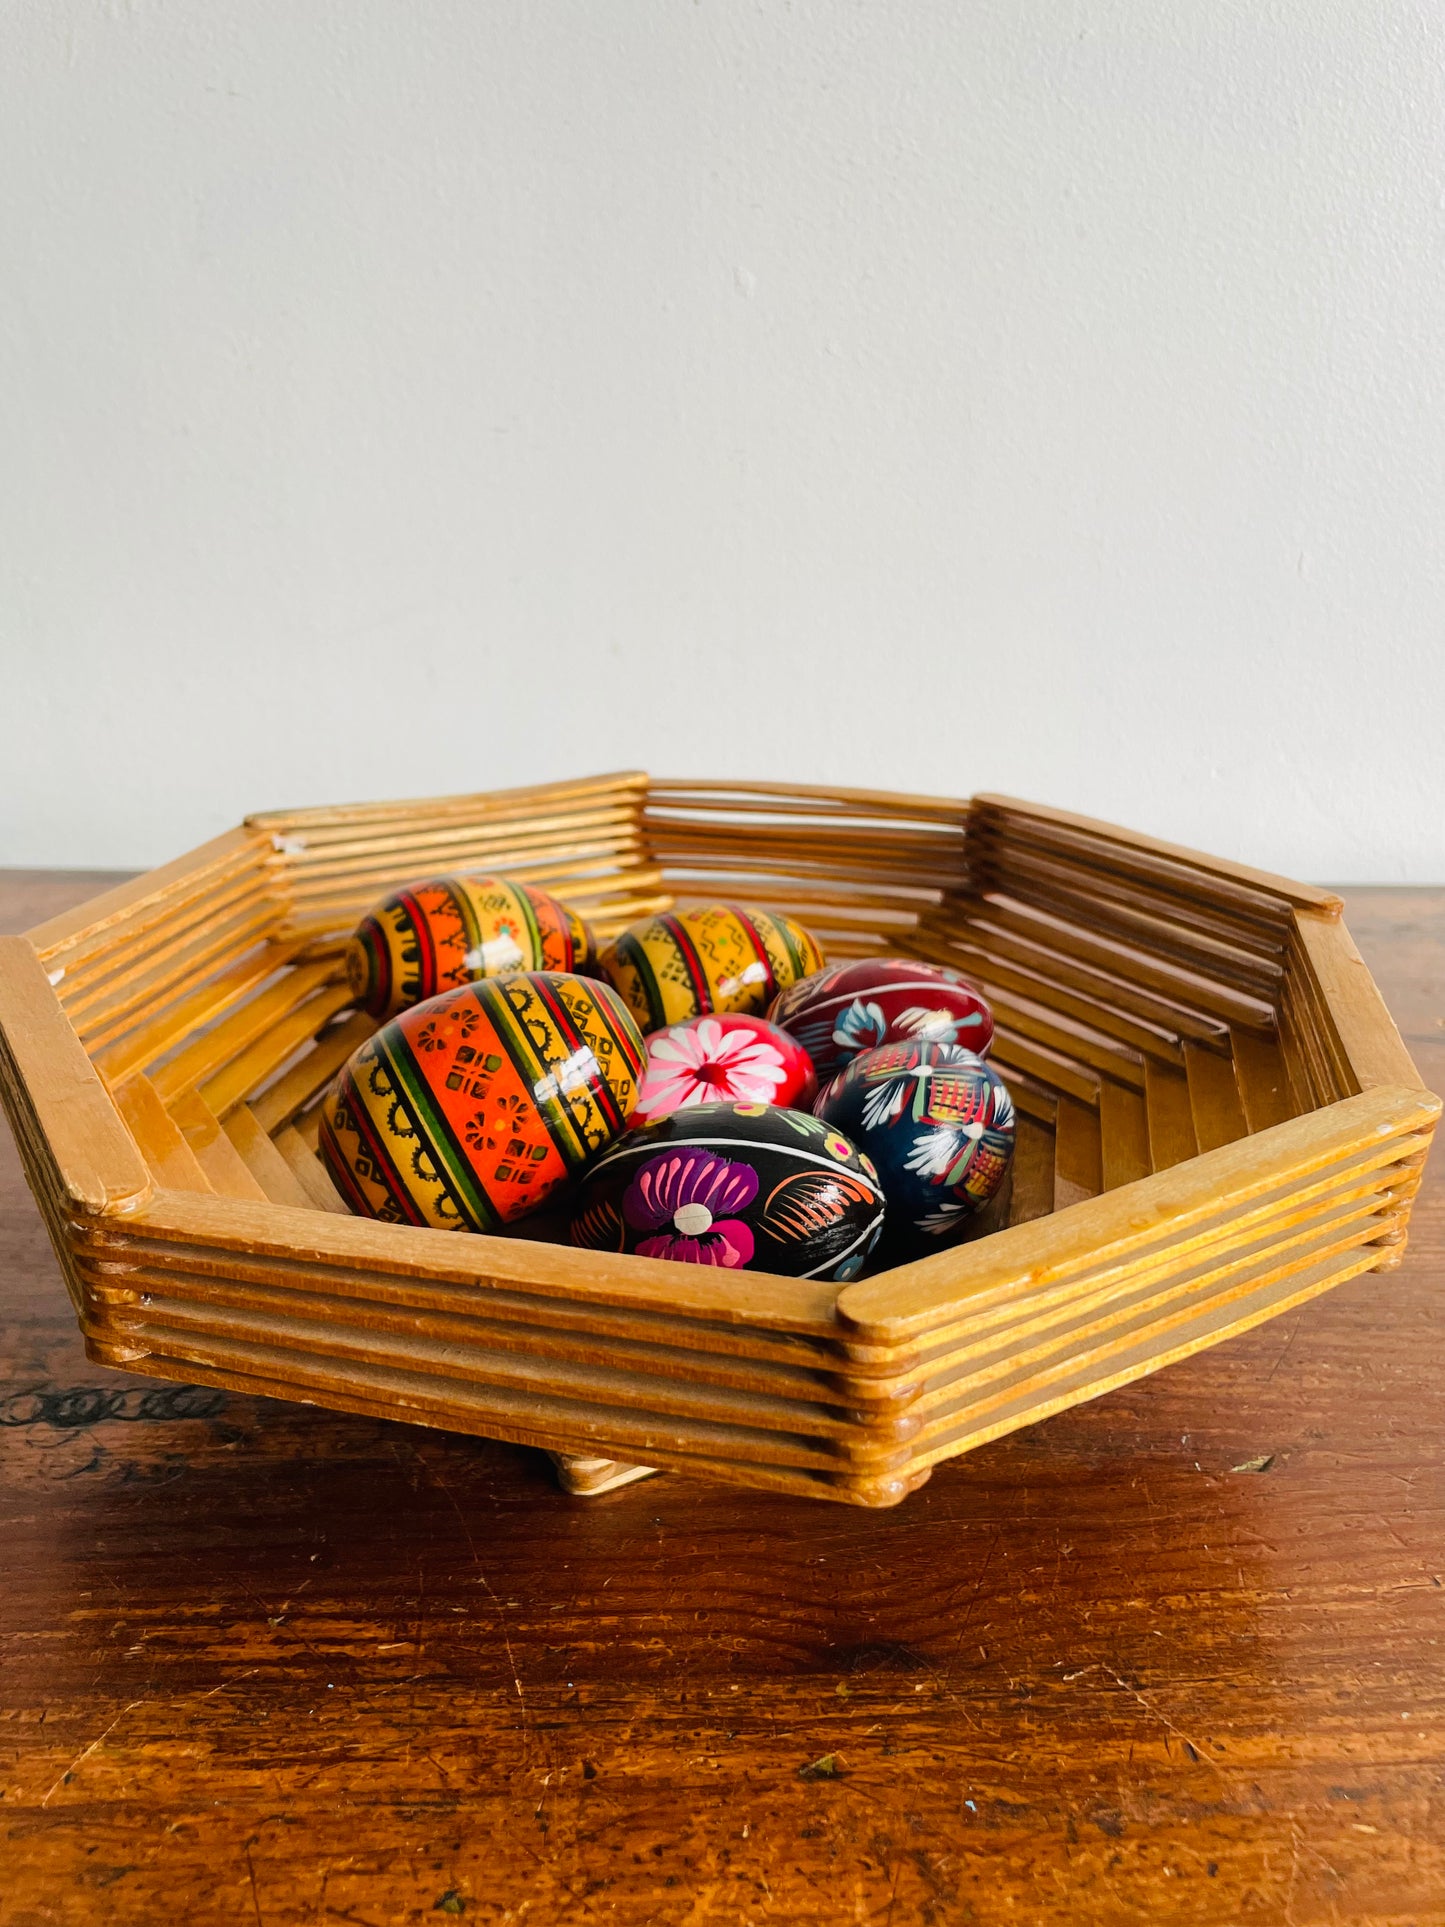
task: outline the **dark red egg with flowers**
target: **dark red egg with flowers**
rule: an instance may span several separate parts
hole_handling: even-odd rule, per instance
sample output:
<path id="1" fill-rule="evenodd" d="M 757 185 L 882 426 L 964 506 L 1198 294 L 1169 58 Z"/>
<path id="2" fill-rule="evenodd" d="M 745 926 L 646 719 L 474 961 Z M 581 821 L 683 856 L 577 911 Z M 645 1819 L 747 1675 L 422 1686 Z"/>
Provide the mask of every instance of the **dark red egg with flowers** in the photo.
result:
<path id="1" fill-rule="evenodd" d="M 772 1003 L 768 1019 L 794 1035 L 809 1054 L 821 1084 L 837 1074 L 861 1052 L 888 1043 L 912 1039 L 959 1045 L 983 1057 L 992 1043 L 994 1024 L 988 1004 L 960 973 L 950 968 L 901 957 L 858 959 L 831 966 L 784 990 Z"/>
<path id="2" fill-rule="evenodd" d="M 818 1085 L 813 1064 L 798 1039 L 763 1018 L 740 1012 L 721 1012 L 693 1018 L 650 1033 L 646 1040 L 647 1064 L 640 1088 L 634 1120 L 640 1123 L 704 1104 L 728 1101 L 810 1109 Z"/>
<path id="3" fill-rule="evenodd" d="M 844 1135 L 805 1112 L 783 1107 L 713 1103 L 680 1110 L 631 1131 L 588 1167 L 575 1198 L 569 1238 L 577 1246 L 735 1270 L 748 1269 L 791 1276 L 847 1280 L 858 1274 L 882 1231 L 885 1204 L 875 1169 Z"/>

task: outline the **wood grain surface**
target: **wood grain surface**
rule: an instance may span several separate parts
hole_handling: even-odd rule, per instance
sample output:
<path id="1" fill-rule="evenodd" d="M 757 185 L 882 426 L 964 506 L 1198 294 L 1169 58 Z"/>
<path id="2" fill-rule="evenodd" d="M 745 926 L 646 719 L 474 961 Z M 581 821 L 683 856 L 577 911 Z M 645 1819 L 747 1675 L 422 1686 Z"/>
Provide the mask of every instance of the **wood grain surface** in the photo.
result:
<path id="1" fill-rule="evenodd" d="M 1401 1270 L 1362 1278 L 1242 1338 L 948 1464 L 897 1511 L 862 1512 L 666 1476 L 587 1501 L 563 1496 L 540 1452 L 110 1372 L 86 1362 L 62 1280 L 6 1142 L 0 1171 L 0 1924 L 293 1927 L 321 1922 L 738 1923 L 1391 1923 L 1445 1922 L 1445 1199 L 1445 1171 L 1427 1173 Z M 1348 891 L 1345 914 L 1428 1084 L 1445 1087 L 1445 892 Z M 92 894 L 108 878 L 12 875 L 0 884 L 0 928 L 23 929 Z"/>

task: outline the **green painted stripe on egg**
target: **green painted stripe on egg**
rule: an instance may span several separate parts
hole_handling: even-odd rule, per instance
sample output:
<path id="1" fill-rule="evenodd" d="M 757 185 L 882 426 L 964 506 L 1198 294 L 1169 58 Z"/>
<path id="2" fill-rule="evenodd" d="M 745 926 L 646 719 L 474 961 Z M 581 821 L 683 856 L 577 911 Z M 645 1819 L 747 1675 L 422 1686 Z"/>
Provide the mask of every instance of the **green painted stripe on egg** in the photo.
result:
<path id="1" fill-rule="evenodd" d="M 461 1218 L 471 1220 L 475 1228 L 484 1232 L 496 1230 L 504 1220 L 490 1199 L 443 1114 L 438 1109 L 405 1036 L 398 1029 L 391 1034 L 399 1048 L 392 1049 L 380 1032 L 373 1041 L 379 1058 L 384 1062 L 398 1091 L 404 1095 L 426 1137 L 426 1147 L 434 1159 L 444 1188 L 449 1192 Z"/>

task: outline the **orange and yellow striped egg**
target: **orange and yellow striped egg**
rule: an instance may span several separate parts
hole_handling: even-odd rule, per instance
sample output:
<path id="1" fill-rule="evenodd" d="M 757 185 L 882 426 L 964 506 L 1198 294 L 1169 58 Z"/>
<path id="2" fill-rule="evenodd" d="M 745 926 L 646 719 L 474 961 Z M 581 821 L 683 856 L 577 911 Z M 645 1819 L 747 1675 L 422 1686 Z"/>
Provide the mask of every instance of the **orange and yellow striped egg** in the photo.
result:
<path id="1" fill-rule="evenodd" d="M 602 955 L 601 967 L 644 1033 L 712 1012 L 737 1011 L 762 1015 L 779 991 L 822 968 L 825 958 L 816 940 L 794 920 L 782 914 L 730 903 L 714 903 L 650 917 L 628 927 Z"/>
<path id="2" fill-rule="evenodd" d="M 349 942 L 346 957 L 347 978 L 360 1006 L 382 1020 L 433 996 L 467 983 L 512 972 L 543 970 L 593 974 L 597 965 L 597 943 L 589 925 L 578 913 L 545 892 L 503 876 L 478 874 L 431 878 L 394 892 L 368 912 Z"/>
<path id="3" fill-rule="evenodd" d="M 336 1188 L 354 1212 L 386 1222 L 491 1233 L 531 1212 L 624 1132 L 636 1103 L 645 1054 L 640 1034 L 617 996 L 606 984 L 569 973 L 515 973 L 459 987 L 397 1015 L 357 1049 L 337 1077 L 325 1102 L 318 1144 Z"/>

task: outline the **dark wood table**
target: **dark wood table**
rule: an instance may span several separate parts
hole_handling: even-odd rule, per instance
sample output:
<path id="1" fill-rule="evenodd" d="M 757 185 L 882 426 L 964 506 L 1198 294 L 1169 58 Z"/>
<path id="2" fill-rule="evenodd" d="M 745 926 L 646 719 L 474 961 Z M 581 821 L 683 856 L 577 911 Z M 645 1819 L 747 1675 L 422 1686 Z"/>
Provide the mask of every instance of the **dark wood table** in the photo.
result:
<path id="1" fill-rule="evenodd" d="M 384 1927 L 451 1916 L 483 1923 L 1080 1923 L 1445 1922 L 1445 1269 L 1445 1167 L 1426 1181 L 1403 1269 L 1363 1279 L 1216 1350 L 948 1465 L 898 1511 L 868 1513 L 659 1477 L 594 1501 L 562 1497 L 541 1454 L 410 1427 L 108 1373 L 86 1362 L 57 1269 L 7 1143 L 0 1158 L 0 1923 L 289 1927 L 337 1921 Z M 1445 1088 L 1445 892 L 1350 891 L 1348 916 L 1429 1082 Z M 95 877 L 12 875 L 0 885 L 0 926 L 19 929 L 100 887 Z"/>

